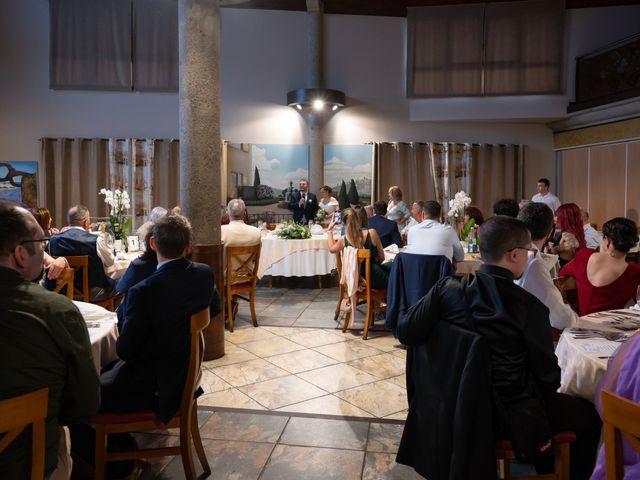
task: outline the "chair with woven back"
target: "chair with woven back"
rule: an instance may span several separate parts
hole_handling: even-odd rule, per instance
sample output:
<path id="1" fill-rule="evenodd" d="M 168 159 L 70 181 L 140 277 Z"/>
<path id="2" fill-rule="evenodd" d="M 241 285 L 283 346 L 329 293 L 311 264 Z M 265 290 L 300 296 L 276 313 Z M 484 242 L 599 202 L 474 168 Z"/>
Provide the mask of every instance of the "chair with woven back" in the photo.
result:
<path id="1" fill-rule="evenodd" d="M 88 256 L 84 255 L 85 256 L 66 256 L 69 265 L 74 271 L 74 275 L 78 274 L 82 275 L 81 285 L 81 289 L 74 288 L 74 299 L 82 301 L 86 303 L 90 303 L 101 306 L 110 311 L 114 311 L 115 307 L 115 295 L 105 298 L 97 300 L 89 300 L 89 267 Z"/>
<path id="2" fill-rule="evenodd" d="M 0 454 L 6 449 L 26 427 L 30 427 L 30 462 L 27 466 L 28 470 L 28 478 L 35 480 L 40 480 L 44 478 L 45 456 L 45 422 L 48 411 L 48 388 L 43 388 L 29 393 L 5 399 L 0 401 L 0 433 L 4 434 L 0 439 Z"/>
<path id="3" fill-rule="evenodd" d="M 210 324 L 209 307 L 191 316 L 190 329 L 190 348 L 188 369 L 179 410 L 173 418 L 165 424 L 157 420 L 154 410 L 122 414 L 108 413 L 99 413 L 89 421 L 96 429 L 95 471 L 95 480 L 105 479 L 105 467 L 107 462 L 167 456 L 181 455 L 186 479 L 192 480 L 196 478 L 196 474 L 191 447 L 192 440 L 196 453 L 205 473 L 209 475 L 211 471 L 204 450 L 199 431 L 197 416 L 197 400 L 194 395 L 199 383 L 204 350 L 203 330 Z M 108 433 L 117 433 L 149 431 L 179 427 L 180 446 L 142 449 L 124 452 L 108 452 L 106 442 Z"/>
<path id="4" fill-rule="evenodd" d="M 636 454 L 640 454 L 640 404 L 631 401 L 607 390 L 603 389 L 601 393 L 601 397 L 603 424 L 603 434 L 605 454 L 605 463 L 606 479 L 611 480 L 622 480 L 625 476 L 622 438 L 624 438 L 635 450 Z"/>
<path id="5" fill-rule="evenodd" d="M 74 299 L 74 276 L 75 270 L 72 268 L 64 268 L 61 274 L 56 280 L 56 284 L 52 292 L 58 293 L 62 293 L 63 288 L 64 292 L 69 299 L 72 300 Z"/>
<path id="6" fill-rule="evenodd" d="M 261 244 L 251 246 L 245 246 L 225 247 L 226 262 L 225 287 L 229 332 L 233 332 L 234 324 L 234 310 L 233 305 L 234 299 L 239 298 L 249 302 L 251 316 L 254 328 L 258 326 L 255 310 L 255 289 L 260 256 Z M 249 292 L 249 299 L 238 294 Z"/>
<path id="7" fill-rule="evenodd" d="M 371 288 L 371 251 L 368 249 L 358 249 L 357 255 L 358 257 L 358 266 L 359 272 L 362 272 L 362 266 L 364 266 L 364 275 L 360 274 L 358 288 L 355 294 L 356 302 L 362 304 L 366 305 L 363 335 L 363 340 L 367 339 L 370 325 L 374 319 L 374 312 L 385 312 L 387 307 L 380 305 L 386 300 L 387 290 L 379 290 Z M 350 321 L 351 313 L 351 309 L 347 309 L 342 331 L 346 332 Z"/>

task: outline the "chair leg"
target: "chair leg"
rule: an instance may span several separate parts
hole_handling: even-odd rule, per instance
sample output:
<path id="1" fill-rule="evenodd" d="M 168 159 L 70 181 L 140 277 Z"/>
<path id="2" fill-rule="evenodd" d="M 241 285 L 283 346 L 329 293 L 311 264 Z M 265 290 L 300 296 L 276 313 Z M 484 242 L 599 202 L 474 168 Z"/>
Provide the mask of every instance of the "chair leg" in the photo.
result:
<path id="1" fill-rule="evenodd" d="M 349 324 L 351 313 L 351 307 L 349 307 L 346 312 L 345 319 L 343 324 L 343 328 L 342 330 L 344 334 L 347 330 Z"/>
<path id="2" fill-rule="evenodd" d="M 193 456 L 191 448 L 191 443 L 192 433 L 191 429 L 192 419 L 188 418 L 181 420 L 180 429 L 180 446 L 182 462 L 186 480 L 195 480 L 196 478 L 195 468 L 193 462 Z"/>
<path id="3" fill-rule="evenodd" d="M 322 275 L 318 275 L 318 281 L 319 289 L 322 289 Z"/>
<path id="4" fill-rule="evenodd" d="M 227 311 L 228 327 L 230 332 L 233 332 L 234 323 L 233 312 L 232 303 L 233 297 L 229 292 L 227 295 Z"/>
<path id="5" fill-rule="evenodd" d="M 194 402 L 191 421 L 191 432 L 193 439 L 194 447 L 201 465 L 202 465 L 204 471 L 207 475 L 211 475 L 211 470 L 203 447 L 201 437 L 199 431 L 197 416 L 197 404 L 198 403 Z"/>
<path id="6" fill-rule="evenodd" d="M 337 321 L 339 317 L 340 311 L 340 309 L 344 293 L 343 288 L 344 288 L 342 284 L 340 284 L 339 289 L 339 296 L 337 305 L 335 313 L 334 320 Z"/>
<path id="7" fill-rule="evenodd" d="M 370 297 L 367 297 L 366 306 L 366 312 L 364 326 L 363 336 L 363 340 L 367 340 L 369 325 L 371 321 L 372 315 L 372 308 L 371 303 L 372 301 Z"/>
<path id="8" fill-rule="evenodd" d="M 499 478 L 502 480 L 508 480 L 511 478 L 510 475 L 510 464 L 508 459 L 500 459 L 498 460 L 499 466 Z"/>
<path id="9" fill-rule="evenodd" d="M 570 480 L 570 443 L 564 443 L 559 446 L 559 451 L 556 452 L 555 459 L 555 471 L 556 475 L 559 480 Z"/>
<path id="10" fill-rule="evenodd" d="M 250 292 L 250 311 L 253 324 L 254 328 L 258 326 L 255 310 L 254 301 L 255 295 L 255 291 L 253 288 Z"/>
<path id="11" fill-rule="evenodd" d="M 96 434 L 95 441 L 95 445 L 94 476 L 95 480 L 104 480 L 105 477 L 107 446 L 106 444 L 107 436 L 102 426 L 96 424 L 95 429 Z"/>

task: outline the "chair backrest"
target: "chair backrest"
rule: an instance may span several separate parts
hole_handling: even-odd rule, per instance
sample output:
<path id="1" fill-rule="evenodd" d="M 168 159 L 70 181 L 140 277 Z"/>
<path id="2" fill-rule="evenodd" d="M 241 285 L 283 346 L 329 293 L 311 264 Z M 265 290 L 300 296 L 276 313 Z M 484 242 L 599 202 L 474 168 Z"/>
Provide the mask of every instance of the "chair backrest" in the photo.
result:
<path id="1" fill-rule="evenodd" d="M 634 402 L 603 389 L 601 395 L 605 452 L 605 460 L 606 478 L 612 480 L 622 480 L 624 476 L 624 466 L 622 446 L 622 435 L 636 451 L 640 454 L 640 404 Z"/>
<path id="2" fill-rule="evenodd" d="M 239 283 L 251 283 L 255 285 L 259 263 L 261 244 L 251 246 L 225 247 L 226 263 L 226 285 L 228 286 Z"/>
<path id="3" fill-rule="evenodd" d="M 60 275 L 56 280 L 56 284 L 52 292 L 58 293 L 64 288 L 66 287 L 66 296 L 73 301 L 74 297 L 74 278 L 75 270 L 72 268 L 64 268 L 63 272 Z"/>
<path id="4" fill-rule="evenodd" d="M 0 439 L 0 453 L 5 450 L 26 427 L 31 426 L 31 447 L 30 479 L 42 479 L 44 476 L 45 452 L 45 421 L 48 410 L 48 388 L 43 388 L 32 392 L 0 401 L 0 433 L 6 433 Z"/>
<path id="5" fill-rule="evenodd" d="M 338 278 L 340 278 L 342 273 L 342 259 L 341 252 L 337 252 L 336 254 L 335 252 L 336 260 L 336 268 L 338 276 Z"/>
<path id="6" fill-rule="evenodd" d="M 554 284 L 560 292 L 563 299 L 564 303 L 569 305 L 574 311 L 579 312 L 578 305 L 578 301 L 577 288 L 576 281 L 574 277 L 558 277 L 553 279 Z"/>
<path id="7" fill-rule="evenodd" d="M 74 275 L 83 275 L 80 283 L 81 289 L 77 289 L 78 282 L 74 282 L 75 288 L 74 297 L 85 302 L 89 302 L 89 267 L 88 256 L 65 256 L 70 266 L 75 270 Z"/>
<path id="8" fill-rule="evenodd" d="M 360 269 L 359 284 L 359 288 L 364 288 L 369 296 L 371 288 L 370 280 L 371 250 L 362 248 L 358 250 L 358 262 Z M 364 276 L 362 273 L 362 266 L 364 263 Z"/>
<path id="9" fill-rule="evenodd" d="M 199 379 L 199 375 L 204 353 L 204 339 L 203 330 L 210 324 L 210 317 L 209 306 L 191 316 L 190 327 L 191 336 L 190 339 L 190 345 L 189 362 L 186 379 L 181 401 L 181 417 L 188 421 L 191 417 L 191 410 L 193 403 L 194 393 Z"/>

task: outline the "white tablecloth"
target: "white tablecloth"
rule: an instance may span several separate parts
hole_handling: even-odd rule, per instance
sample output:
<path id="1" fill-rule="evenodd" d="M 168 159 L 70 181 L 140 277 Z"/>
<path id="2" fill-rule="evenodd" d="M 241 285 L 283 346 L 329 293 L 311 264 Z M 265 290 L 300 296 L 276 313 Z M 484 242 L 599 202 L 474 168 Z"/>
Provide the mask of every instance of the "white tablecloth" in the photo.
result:
<path id="1" fill-rule="evenodd" d="M 284 240 L 270 234 L 262 238 L 260 261 L 257 276 L 261 278 L 266 275 L 292 277 L 297 276 L 305 277 L 329 274 L 336 266 L 335 254 L 329 252 L 326 234 L 320 235 L 313 235 L 311 239 L 297 240 Z"/>
<path id="2" fill-rule="evenodd" d="M 129 265 L 132 261 L 140 256 L 143 253 L 139 251 L 137 252 L 121 252 L 116 255 L 116 258 L 113 266 L 110 270 L 109 275 L 112 279 L 117 280 L 123 276 Z"/>
<path id="3" fill-rule="evenodd" d="M 561 371 L 561 385 L 559 392 L 577 396 L 593 401 L 595 397 L 596 389 L 607 367 L 608 359 L 614 349 L 618 348 L 622 343 L 607 340 L 603 338 L 593 338 L 585 339 L 573 338 L 573 333 L 568 329 L 564 329 L 555 351 Z M 609 312 L 600 312 L 579 318 L 577 327 L 595 329 L 622 333 L 606 323 L 612 319 Z"/>
<path id="4" fill-rule="evenodd" d="M 457 262 L 456 270 L 456 274 L 461 275 L 475 272 L 482 264 L 482 262 L 479 258 L 479 254 L 465 254 L 465 258 L 462 262 Z M 402 249 L 398 249 L 396 245 L 391 245 L 384 250 L 385 256 L 385 263 L 394 260 L 399 251 L 407 252 L 407 247 L 403 247 Z"/>
<path id="5" fill-rule="evenodd" d="M 111 312 L 99 306 L 89 303 L 78 301 L 73 301 L 87 323 L 91 344 L 93 357 L 96 368 L 99 372 L 102 367 L 117 359 L 116 346 L 116 341 L 118 336 L 117 321 L 117 317 L 115 312 Z"/>

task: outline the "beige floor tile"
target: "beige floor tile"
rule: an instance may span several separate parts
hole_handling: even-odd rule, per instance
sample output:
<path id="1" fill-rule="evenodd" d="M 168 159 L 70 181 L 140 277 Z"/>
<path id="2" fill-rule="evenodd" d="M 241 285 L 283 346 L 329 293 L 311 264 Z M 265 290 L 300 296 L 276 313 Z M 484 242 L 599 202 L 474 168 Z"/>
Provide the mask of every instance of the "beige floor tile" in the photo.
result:
<path id="1" fill-rule="evenodd" d="M 314 348 L 314 350 L 342 362 L 346 362 L 360 358 L 375 355 L 381 352 L 377 349 L 367 346 L 362 340 L 355 340 L 353 341 L 349 341 L 317 347 Z"/>
<path id="2" fill-rule="evenodd" d="M 275 337 L 266 340 L 262 340 L 246 343 L 242 345 L 242 348 L 260 357 L 266 357 L 290 352 L 303 349 L 305 347 L 281 337 Z"/>
<path id="3" fill-rule="evenodd" d="M 238 387 L 279 377 L 284 376 L 290 373 L 262 359 L 249 360 L 249 361 L 215 368 L 211 370 L 222 379 L 234 387 Z"/>
<path id="4" fill-rule="evenodd" d="M 249 325 L 234 329 L 234 332 L 225 331 L 225 340 L 236 345 L 240 345 L 244 343 L 268 339 L 276 337 L 277 336 L 261 327 L 254 327 L 253 325 Z"/>
<path id="5" fill-rule="evenodd" d="M 237 389 L 233 388 L 201 396 L 198 400 L 198 404 L 204 406 L 210 406 L 219 407 L 252 409 L 265 410 L 264 407 Z"/>
<path id="6" fill-rule="evenodd" d="M 241 387 L 238 387 L 240 391 L 269 409 L 273 410 L 290 404 L 297 403 L 317 397 L 325 395 L 326 392 L 307 382 L 295 376 L 291 375 Z"/>
<path id="7" fill-rule="evenodd" d="M 403 349 L 396 349 L 390 353 L 396 356 L 397 356 L 406 360 L 407 355 L 407 351 Z"/>
<path id="8" fill-rule="evenodd" d="M 389 353 L 384 353 L 382 354 L 358 359 L 348 362 L 349 365 L 364 371 L 381 379 L 386 379 L 400 375 L 405 372 L 405 360 Z"/>
<path id="9" fill-rule="evenodd" d="M 337 363 L 336 360 L 309 349 L 306 349 L 279 355 L 267 357 L 266 360 L 291 373 L 298 373 L 323 367 Z"/>
<path id="10" fill-rule="evenodd" d="M 324 415 L 355 416 L 356 417 L 372 417 L 371 414 L 331 394 L 279 408 L 277 411 L 298 413 L 304 413 Z"/>
<path id="11" fill-rule="evenodd" d="M 338 364 L 325 367 L 298 374 L 299 377 L 331 393 L 351 388 L 376 381 L 378 378 L 351 366 L 343 364 Z"/>
<path id="12" fill-rule="evenodd" d="M 203 366 L 210 369 L 221 366 L 233 364 L 255 359 L 259 357 L 249 352 L 243 348 L 237 346 L 229 342 L 225 342 L 225 355 L 215 360 L 207 361 L 203 362 Z"/>
<path id="13" fill-rule="evenodd" d="M 319 330 L 313 329 L 315 330 L 295 334 L 287 337 L 290 340 L 303 346 L 308 348 L 337 343 L 347 341 L 342 335 L 337 335 L 330 331 L 324 330 Z"/>
<path id="14" fill-rule="evenodd" d="M 377 382 L 371 383 L 336 393 L 336 396 L 372 414 L 377 417 L 384 417 L 400 411 L 407 407 L 407 403 L 406 390 L 392 383 L 382 380 Z"/>
<path id="15" fill-rule="evenodd" d="M 387 378 L 386 380 L 399 386 L 406 389 L 406 374 L 404 373 L 395 377 Z"/>
<path id="16" fill-rule="evenodd" d="M 391 419 L 402 420 L 406 420 L 408 413 L 408 409 L 404 409 L 404 410 L 394 413 L 382 418 Z"/>
<path id="17" fill-rule="evenodd" d="M 370 335 L 366 342 L 367 345 L 376 348 L 385 352 L 391 352 L 397 349 L 395 345 L 399 345 L 399 340 L 395 339 L 391 333 L 385 332 L 384 333 L 380 332 L 380 333 L 377 332 Z"/>
<path id="18" fill-rule="evenodd" d="M 275 334 L 279 336 L 285 337 L 309 331 L 310 329 L 306 328 L 292 327 L 268 326 L 261 327 L 261 328 Z"/>
<path id="19" fill-rule="evenodd" d="M 200 385 L 203 390 L 205 394 L 212 393 L 223 390 L 231 388 L 231 385 L 226 382 L 208 369 L 202 369 L 202 375 L 200 381 Z"/>

